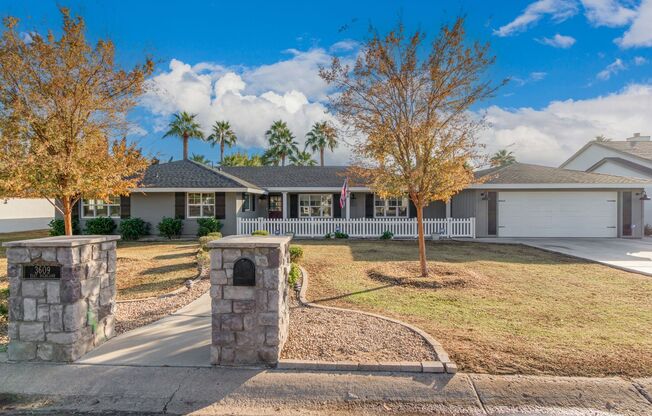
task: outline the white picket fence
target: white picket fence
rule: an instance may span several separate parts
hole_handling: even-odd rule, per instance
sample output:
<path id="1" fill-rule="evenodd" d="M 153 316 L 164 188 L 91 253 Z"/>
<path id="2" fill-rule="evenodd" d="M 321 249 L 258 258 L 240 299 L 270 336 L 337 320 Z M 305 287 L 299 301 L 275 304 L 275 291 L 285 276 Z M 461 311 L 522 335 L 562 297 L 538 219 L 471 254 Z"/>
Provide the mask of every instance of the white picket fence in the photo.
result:
<path id="1" fill-rule="evenodd" d="M 367 218 L 342 219 L 338 218 L 313 218 L 272 219 L 262 218 L 237 218 L 237 234 L 246 236 L 256 230 L 265 230 L 272 234 L 280 235 L 291 233 L 298 237 L 312 238 L 323 237 L 327 234 L 339 231 L 347 234 L 351 237 L 360 238 L 378 238 L 386 231 L 391 231 L 397 238 L 416 238 L 418 234 L 416 218 L 397 218 L 393 219 Z M 427 237 L 437 234 L 444 238 L 459 237 L 466 237 L 475 238 L 475 218 L 447 218 L 442 219 L 424 219 L 424 232 Z"/>

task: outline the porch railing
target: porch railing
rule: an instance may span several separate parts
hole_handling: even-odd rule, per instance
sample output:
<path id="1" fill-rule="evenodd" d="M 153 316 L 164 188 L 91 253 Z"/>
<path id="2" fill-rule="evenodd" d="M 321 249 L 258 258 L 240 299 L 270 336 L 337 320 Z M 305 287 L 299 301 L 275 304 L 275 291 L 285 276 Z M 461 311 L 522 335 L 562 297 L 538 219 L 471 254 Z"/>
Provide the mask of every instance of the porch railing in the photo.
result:
<path id="1" fill-rule="evenodd" d="M 292 233 L 297 237 L 304 237 L 308 238 L 323 237 L 328 233 L 333 233 L 337 231 L 345 233 L 351 237 L 362 238 L 378 238 L 386 231 L 391 231 L 397 238 L 417 238 L 417 218 L 396 218 L 392 219 L 368 218 L 343 219 L 337 218 L 312 218 L 272 219 L 262 218 L 237 218 L 237 234 L 242 235 L 250 234 L 256 230 L 265 230 L 273 234 L 281 234 Z M 459 237 L 466 237 L 475 238 L 475 218 L 445 218 L 441 219 L 424 219 L 424 232 L 427 237 L 437 234 L 444 238 Z"/>

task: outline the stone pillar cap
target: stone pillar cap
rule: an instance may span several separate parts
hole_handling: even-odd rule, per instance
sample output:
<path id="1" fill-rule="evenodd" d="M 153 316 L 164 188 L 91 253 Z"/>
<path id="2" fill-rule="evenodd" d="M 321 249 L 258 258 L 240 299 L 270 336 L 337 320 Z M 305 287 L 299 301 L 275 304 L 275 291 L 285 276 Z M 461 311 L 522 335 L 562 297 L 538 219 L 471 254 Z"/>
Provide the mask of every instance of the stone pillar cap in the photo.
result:
<path id="1" fill-rule="evenodd" d="M 2 243 L 3 247 L 73 247 L 91 244 L 116 241 L 122 238 L 118 235 L 76 235 L 72 236 L 58 236 L 16 241 Z"/>
<path id="2" fill-rule="evenodd" d="M 277 247 L 283 244 L 291 242 L 292 236 L 259 236 L 239 235 L 237 236 L 229 236 L 209 242 L 207 245 L 208 248 L 246 248 L 269 247 Z"/>

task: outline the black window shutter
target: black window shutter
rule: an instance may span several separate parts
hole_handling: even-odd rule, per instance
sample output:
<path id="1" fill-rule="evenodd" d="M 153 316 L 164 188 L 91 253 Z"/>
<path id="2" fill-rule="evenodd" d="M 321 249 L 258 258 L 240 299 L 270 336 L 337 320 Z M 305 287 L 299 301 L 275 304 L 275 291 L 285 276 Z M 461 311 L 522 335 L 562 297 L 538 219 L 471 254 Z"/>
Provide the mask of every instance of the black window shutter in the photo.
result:
<path id="1" fill-rule="evenodd" d="M 416 218 L 417 214 L 416 206 L 414 204 L 411 199 L 408 199 L 409 203 L 409 209 L 408 207 L 409 213 L 409 218 Z"/>
<path id="2" fill-rule="evenodd" d="M 258 195 L 256 194 L 251 194 L 251 211 L 255 212 L 256 210 L 256 201 L 258 197 Z"/>
<path id="3" fill-rule="evenodd" d="M 125 196 L 121 196 L 120 199 L 120 215 L 121 219 L 129 219 L 131 215 L 131 197 L 132 196 L 129 195 Z"/>
<path id="4" fill-rule="evenodd" d="M 186 205 L 186 194 L 183 192 L 175 192 L 175 218 L 184 219 L 185 219 Z"/>
<path id="5" fill-rule="evenodd" d="M 226 203 L 225 199 L 225 193 L 223 192 L 216 192 L 215 195 L 215 218 L 220 219 L 224 219 L 226 218 L 225 207 Z"/>
<path id="6" fill-rule="evenodd" d="M 365 194 L 365 217 L 368 218 L 373 218 L 374 216 L 374 194 L 372 193 L 369 193 Z"/>
<path id="7" fill-rule="evenodd" d="M 290 206 L 289 208 L 290 218 L 298 218 L 298 194 L 291 194 L 290 197 Z"/>
<path id="8" fill-rule="evenodd" d="M 339 203 L 340 194 L 333 194 L 332 200 L 333 206 L 333 217 L 336 218 L 341 218 L 342 216 L 342 209 Z"/>

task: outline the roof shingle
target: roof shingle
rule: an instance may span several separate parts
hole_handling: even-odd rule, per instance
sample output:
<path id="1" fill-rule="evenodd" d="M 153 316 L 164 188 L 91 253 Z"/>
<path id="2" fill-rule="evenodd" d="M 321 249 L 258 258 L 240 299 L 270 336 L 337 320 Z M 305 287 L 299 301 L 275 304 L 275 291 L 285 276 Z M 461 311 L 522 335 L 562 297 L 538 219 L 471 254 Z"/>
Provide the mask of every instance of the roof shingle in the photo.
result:
<path id="1" fill-rule="evenodd" d="M 220 169 L 230 175 L 235 176 L 262 188 L 290 188 L 313 187 L 341 187 L 345 178 L 348 167 L 344 166 L 261 166 L 257 167 L 224 167 Z"/>
<path id="2" fill-rule="evenodd" d="M 506 166 L 478 171 L 476 173 L 476 178 L 485 178 L 484 184 L 588 184 L 592 185 L 599 184 L 630 184 L 643 185 L 652 183 L 652 181 L 643 179 L 579 171 L 567 169 L 520 163 L 515 163 Z"/>
<path id="3" fill-rule="evenodd" d="M 180 160 L 171 162 L 150 165 L 147 169 L 139 187 L 146 188 L 242 188 L 247 186 L 245 184 L 223 174 L 214 169 L 189 160 Z"/>

